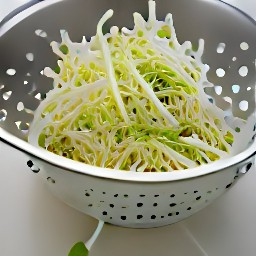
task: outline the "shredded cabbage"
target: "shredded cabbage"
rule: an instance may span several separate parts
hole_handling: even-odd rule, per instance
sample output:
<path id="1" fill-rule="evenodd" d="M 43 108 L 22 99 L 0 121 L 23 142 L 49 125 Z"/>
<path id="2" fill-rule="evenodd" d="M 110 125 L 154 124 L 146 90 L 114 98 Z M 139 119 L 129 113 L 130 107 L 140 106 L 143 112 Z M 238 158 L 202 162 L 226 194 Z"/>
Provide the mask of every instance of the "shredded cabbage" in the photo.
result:
<path id="1" fill-rule="evenodd" d="M 45 68 L 44 74 L 53 79 L 54 88 L 47 93 L 47 97 L 43 100 L 34 114 L 34 119 L 30 127 L 28 141 L 33 144 L 44 148 L 59 155 L 91 165 L 129 171 L 146 172 L 170 172 L 176 170 L 186 169 L 209 163 L 229 155 L 236 132 L 225 123 L 223 111 L 209 101 L 203 88 L 213 86 L 207 79 L 206 74 L 208 70 L 206 65 L 202 63 L 201 58 L 204 46 L 204 41 L 199 39 L 199 46 L 197 50 L 193 50 L 190 42 L 179 43 L 176 36 L 171 13 L 167 15 L 164 21 L 157 21 L 155 13 L 155 2 L 149 0 L 149 17 L 147 21 L 138 13 L 134 13 L 134 29 L 112 27 L 109 33 L 103 35 L 102 26 L 113 14 L 112 10 L 107 11 L 98 23 L 96 35 L 88 41 L 84 38 L 81 43 L 75 43 L 71 41 L 66 31 L 61 31 L 62 43 L 52 42 L 52 50 L 60 58 L 56 69 Z"/>

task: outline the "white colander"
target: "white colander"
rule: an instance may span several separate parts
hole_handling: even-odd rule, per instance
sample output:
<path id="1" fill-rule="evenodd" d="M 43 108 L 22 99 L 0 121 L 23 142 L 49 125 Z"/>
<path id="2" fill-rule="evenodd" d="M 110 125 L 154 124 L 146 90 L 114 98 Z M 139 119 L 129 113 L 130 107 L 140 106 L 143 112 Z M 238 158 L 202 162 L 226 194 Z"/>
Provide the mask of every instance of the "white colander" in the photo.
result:
<path id="1" fill-rule="evenodd" d="M 108 26 L 133 27 L 132 13 L 136 11 L 147 17 L 147 1 L 143 0 L 132 1 L 116 0 L 101 1 L 97 0 L 50 0 L 36 4 L 0 25 L 0 143 L 7 143 L 12 147 L 24 152 L 24 162 L 47 183 L 52 192 L 59 198 L 69 205 L 87 214 L 105 222 L 126 227 L 156 227 L 178 222 L 205 207 L 231 187 L 245 173 L 253 166 L 256 147 L 256 140 L 250 137 L 250 142 L 242 152 L 233 157 L 194 169 L 168 173 L 136 173 L 110 170 L 87 165 L 57 156 L 45 150 L 34 147 L 26 142 L 26 135 L 35 110 L 47 91 L 51 89 L 52 81 L 41 74 L 45 66 L 55 66 L 56 58 L 50 47 L 51 40 L 60 41 L 60 29 L 66 29 L 73 41 L 80 41 L 83 35 L 90 37 L 95 33 L 97 22 L 106 10 L 112 8 L 115 13 Z M 255 90 L 256 72 L 255 68 L 256 50 L 256 23 L 240 11 L 220 1 L 200 0 L 157 0 L 157 18 L 162 20 L 168 12 L 172 13 L 179 42 L 189 40 L 196 46 L 200 37 L 205 40 L 204 62 L 209 65 L 208 79 L 217 86 L 206 91 L 217 105 L 225 110 L 228 116 L 231 112 L 237 117 L 246 118 L 255 112 Z"/>

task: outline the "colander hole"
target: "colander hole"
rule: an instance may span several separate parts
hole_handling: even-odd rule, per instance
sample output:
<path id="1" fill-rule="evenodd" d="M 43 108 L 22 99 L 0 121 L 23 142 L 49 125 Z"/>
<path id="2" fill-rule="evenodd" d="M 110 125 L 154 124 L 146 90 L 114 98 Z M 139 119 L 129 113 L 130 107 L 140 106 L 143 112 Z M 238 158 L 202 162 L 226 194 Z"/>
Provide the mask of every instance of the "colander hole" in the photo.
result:
<path id="1" fill-rule="evenodd" d="M 137 215 L 137 219 L 142 219 L 143 217 L 143 215 Z"/>
<path id="2" fill-rule="evenodd" d="M 40 29 L 36 29 L 38 30 L 35 30 L 35 34 L 40 37 L 44 37 L 43 38 L 47 37 L 47 33 L 44 31 Z"/>
<path id="3" fill-rule="evenodd" d="M 237 59 L 238 58 L 234 57 L 233 56 L 232 61 L 236 61 Z"/>
<path id="4" fill-rule="evenodd" d="M 121 216 L 122 221 L 123 220 L 126 220 L 127 218 L 127 216 Z"/>
<path id="5" fill-rule="evenodd" d="M 241 66 L 238 71 L 239 75 L 243 77 L 247 76 L 248 72 L 248 67 L 246 66 Z"/>
<path id="6" fill-rule="evenodd" d="M 245 166 L 243 166 L 243 167 L 239 169 L 237 173 L 244 174 L 248 172 L 252 166 L 252 163 L 251 162 L 249 163 Z"/>
<path id="7" fill-rule="evenodd" d="M 12 76 L 16 74 L 16 70 L 11 68 L 9 69 L 7 69 L 6 72 L 7 75 Z"/>
<path id="8" fill-rule="evenodd" d="M 232 99 L 230 97 L 226 96 L 222 98 L 224 99 L 224 100 L 229 103 L 232 104 Z"/>
<path id="9" fill-rule="evenodd" d="M 246 172 L 248 172 L 252 166 L 252 163 L 251 162 L 247 164 L 246 167 Z"/>
<path id="10" fill-rule="evenodd" d="M 210 70 L 210 66 L 208 64 L 204 64 L 205 71 L 209 71 Z M 209 83 L 207 82 L 203 82 L 203 85 L 207 85 Z"/>
<path id="11" fill-rule="evenodd" d="M 251 87 L 247 87 L 247 91 L 250 91 L 251 89 Z"/>
<path id="12" fill-rule="evenodd" d="M 220 95 L 222 92 L 222 86 L 217 85 L 215 86 L 214 87 L 215 91 L 217 95 Z"/>
<path id="13" fill-rule="evenodd" d="M 20 111 L 24 110 L 24 106 L 23 102 L 19 102 L 17 105 L 17 110 Z"/>
<path id="14" fill-rule="evenodd" d="M 25 75 L 28 77 L 32 76 L 31 75 L 29 72 Z"/>
<path id="15" fill-rule="evenodd" d="M 243 100 L 243 101 L 240 102 L 239 105 L 240 110 L 245 111 L 249 110 L 248 109 L 249 104 L 248 101 Z"/>
<path id="16" fill-rule="evenodd" d="M 142 207 L 143 205 L 143 203 L 137 203 L 137 207 Z"/>
<path id="17" fill-rule="evenodd" d="M 0 90 L 1 90 L 5 87 L 2 83 L 2 85 L 0 85 Z"/>
<path id="18" fill-rule="evenodd" d="M 194 193 L 198 193 L 197 189 L 196 191 L 195 189 Z"/>
<path id="19" fill-rule="evenodd" d="M 44 99 L 41 93 L 37 93 L 34 97 L 39 100 L 43 100 Z"/>
<path id="20" fill-rule="evenodd" d="M 27 160 L 27 165 L 34 173 L 38 173 L 40 170 L 40 168 L 39 168 L 35 165 L 34 164 L 32 161 L 33 160 L 29 160 L 28 162 Z"/>
<path id="21" fill-rule="evenodd" d="M 105 195 L 106 193 L 107 192 L 103 192 L 101 193 Z"/>
<path id="22" fill-rule="evenodd" d="M 114 197 L 118 197 L 118 194 L 115 194 Z"/>
<path id="23" fill-rule="evenodd" d="M 240 86 L 235 84 L 233 86 L 232 84 L 232 89 L 233 93 L 237 94 L 240 90 Z"/>
<path id="24" fill-rule="evenodd" d="M 41 100 L 41 93 L 37 93 L 35 96 L 36 99 Z"/>
<path id="25" fill-rule="evenodd" d="M 31 170 L 35 173 L 37 173 L 41 170 L 39 168 L 34 165 L 31 167 Z M 51 180 L 51 183 L 55 183 L 55 181 L 53 180 Z M 48 179 L 48 181 L 49 181 L 49 180 Z"/>
<path id="26" fill-rule="evenodd" d="M 219 43 L 217 47 L 217 53 L 223 53 L 225 49 L 225 45 L 226 47 L 225 43 Z"/>
<path id="27" fill-rule="evenodd" d="M 230 184 L 226 185 L 226 189 L 230 188 L 232 184 L 231 182 Z"/>
<path id="28" fill-rule="evenodd" d="M 180 213 L 178 212 L 174 213 L 178 216 Z"/>
<path id="29" fill-rule="evenodd" d="M 34 54 L 32 53 L 27 53 L 26 55 L 26 59 L 31 62 L 34 61 Z"/>
<path id="30" fill-rule="evenodd" d="M 6 100 L 7 100 L 11 97 L 12 91 L 8 91 L 4 93 L 3 94 L 3 99 Z"/>
<path id="31" fill-rule="evenodd" d="M 168 216 L 172 216 L 173 214 L 172 213 L 168 213 Z"/>
<path id="32" fill-rule="evenodd" d="M 156 219 L 156 215 L 151 215 L 151 219 Z"/>
<path id="33" fill-rule="evenodd" d="M 155 208 L 158 204 L 157 203 L 153 203 L 153 205 Z"/>
<path id="34" fill-rule="evenodd" d="M 124 198 L 128 198 L 128 195 L 126 194 L 124 194 Z"/>
<path id="35" fill-rule="evenodd" d="M 176 206 L 176 203 L 172 203 L 171 202 L 170 207 L 172 207 Z"/>
<path id="36" fill-rule="evenodd" d="M 93 192 L 93 189 L 91 189 L 89 190 Z"/>
<path id="37" fill-rule="evenodd" d="M 112 208 L 114 208 L 114 204 L 110 204 L 108 205 Z"/>
<path id="38" fill-rule="evenodd" d="M 154 195 L 154 197 L 159 197 L 158 193 L 157 195 Z"/>
<path id="39" fill-rule="evenodd" d="M 28 132 L 29 127 L 29 123 L 27 123 L 20 121 L 16 121 L 15 123 L 18 129 L 23 132 L 26 133 Z"/>
<path id="40" fill-rule="evenodd" d="M 33 162 L 30 160 L 28 161 L 27 162 L 27 166 L 31 168 L 33 166 Z"/>
<path id="41" fill-rule="evenodd" d="M 250 49 L 249 48 L 249 47 L 248 43 L 244 42 L 243 41 L 240 45 L 240 48 L 245 51 L 246 50 Z"/>
<path id="42" fill-rule="evenodd" d="M 145 195 L 143 194 L 141 194 L 140 197 L 145 197 Z"/>
<path id="43" fill-rule="evenodd" d="M 171 194 L 170 197 L 173 197 L 171 198 L 175 197 L 175 194 Z"/>
<path id="44" fill-rule="evenodd" d="M 90 197 L 90 195 L 88 192 L 86 193 L 85 194 L 86 197 Z"/>
<path id="45" fill-rule="evenodd" d="M 225 75 L 225 70 L 221 68 L 218 68 L 216 71 L 217 76 L 220 77 L 224 77 Z"/>
<path id="46" fill-rule="evenodd" d="M 211 194 L 213 192 L 210 190 L 206 192 L 209 194 Z"/>
<path id="47" fill-rule="evenodd" d="M 88 204 L 88 207 L 92 207 L 94 205 L 92 204 Z"/>
<path id="48" fill-rule="evenodd" d="M 108 212 L 104 211 L 103 210 L 102 215 L 106 216 L 108 214 L 106 213 Z"/>
<path id="49" fill-rule="evenodd" d="M 192 209 L 193 208 L 189 207 L 187 209 L 188 211 Z"/>
<path id="50" fill-rule="evenodd" d="M 44 75 L 44 70 L 41 70 L 40 73 L 42 75 Z"/>
<path id="51" fill-rule="evenodd" d="M 23 84 L 26 85 L 28 84 L 28 81 L 26 80 L 24 80 Z"/>
<path id="52" fill-rule="evenodd" d="M 197 197 L 196 198 L 197 201 L 201 199 L 201 196 L 199 196 Z"/>
<path id="53" fill-rule="evenodd" d="M 53 178 L 49 177 L 47 177 L 47 181 L 50 183 L 55 184 L 56 182 Z"/>
<path id="54" fill-rule="evenodd" d="M 161 218 L 164 218 L 164 216 L 161 216 Z"/>

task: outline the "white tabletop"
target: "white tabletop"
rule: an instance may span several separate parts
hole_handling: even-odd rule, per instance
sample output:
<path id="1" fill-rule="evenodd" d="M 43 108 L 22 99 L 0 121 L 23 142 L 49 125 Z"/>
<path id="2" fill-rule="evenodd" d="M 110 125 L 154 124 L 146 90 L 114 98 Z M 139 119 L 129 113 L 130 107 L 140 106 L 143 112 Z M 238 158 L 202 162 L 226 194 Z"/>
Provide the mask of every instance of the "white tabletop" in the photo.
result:
<path id="1" fill-rule="evenodd" d="M 225 194 L 211 205 L 193 216 L 176 224 L 164 227 L 146 230 L 122 228 L 109 225 L 105 225 L 102 232 L 91 250 L 91 256 L 131 256 L 169 256 L 199 256 L 203 255 L 216 256 L 256 256 L 256 201 L 255 197 L 256 191 L 256 171 L 252 170 L 237 182 L 238 183 Z M 44 185 L 39 177 L 31 172 L 28 168 L 21 153 L 9 149 L 6 145 L 0 144 L 0 256 L 66 256 L 70 248 L 75 242 L 88 239 L 93 232 L 97 224 L 95 220 L 69 207 L 54 197 Z M 256 0 L 229 0 L 228 2 L 239 7 L 256 19 Z M 26 2 L 21 0 L 0 0 L 0 19 L 16 6 Z"/>

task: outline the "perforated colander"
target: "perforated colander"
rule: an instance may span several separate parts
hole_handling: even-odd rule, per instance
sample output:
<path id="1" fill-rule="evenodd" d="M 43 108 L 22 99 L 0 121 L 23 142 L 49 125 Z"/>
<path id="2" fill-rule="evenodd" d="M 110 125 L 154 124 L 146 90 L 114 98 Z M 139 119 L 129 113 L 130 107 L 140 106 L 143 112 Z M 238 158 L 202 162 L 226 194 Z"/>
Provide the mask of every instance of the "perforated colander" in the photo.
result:
<path id="1" fill-rule="evenodd" d="M 109 170 L 87 165 L 57 156 L 45 150 L 34 147 L 26 142 L 26 135 L 35 110 L 43 97 L 51 88 L 52 82 L 40 72 L 47 66 L 55 66 L 56 58 L 50 47 L 51 40 L 60 41 L 59 30 L 66 29 L 73 41 L 80 41 L 83 35 L 90 37 L 95 33 L 97 22 L 106 10 L 112 8 L 115 13 L 108 26 L 133 27 L 132 14 L 136 11 L 148 16 L 147 1 L 143 0 L 131 1 L 117 0 L 80 0 L 52 1 L 48 0 L 33 6 L 1 25 L 0 32 L 0 141 L 24 152 L 24 162 L 43 179 L 55 195 L 69 205 L 100 220 L 117 225 L 129 227 L 155 227 L 174 223 L 187 217 L 205 207 L 231 187 L 237 180 L 253 166 L 256 143 L 253 137 L 245 149 L 236 156 L 194 169 L 168 173 L 137 173 Z M 256 49 L 256 23 L 240 11 L 220 1 L 192 0 L 157 0 L 157 18 L 162 20 L 168 12 L 172 12 L 177 35 L 180 42 L 189 40 L 196 46 L 200 37 L 205 40 L 204 62 L 210 66 L 208 78 L 215 86 L 207 91 L 215 103 L 227 112 L 232 111 L 236 117 L 246 118 L 255 111 L 255 89 L 256 73 L 255 69 Z"/>

